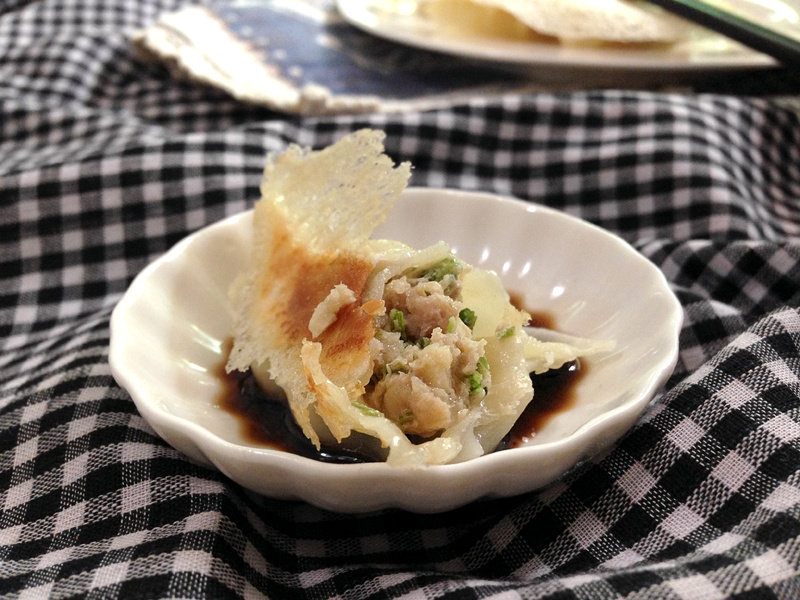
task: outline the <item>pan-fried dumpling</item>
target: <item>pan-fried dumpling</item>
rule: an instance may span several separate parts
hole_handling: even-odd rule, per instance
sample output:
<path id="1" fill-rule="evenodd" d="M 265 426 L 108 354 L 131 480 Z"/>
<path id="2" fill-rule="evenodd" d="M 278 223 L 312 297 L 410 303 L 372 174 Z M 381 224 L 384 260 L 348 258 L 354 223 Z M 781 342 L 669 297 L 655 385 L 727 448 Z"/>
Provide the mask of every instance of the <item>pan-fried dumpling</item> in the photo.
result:
<path id="1" fill-rule="evenodd" d="M 419 250 L 395 241 L 369 239 L 374 228 L 382 221 L 410 178 L 409 164 L 394 165 L 383 152 L 383 133 L 364 129 L 323 150 L 312 153 L 292 145 L 283 155 L 268 158 L 261 189 L 262 197 L 255 207 L 252 263 L 231 287 L 234 343 L 227 370 L 252 370 L 259 381 L 273 381 L 284 390 L 295 420 L 314 445 L 371 439 L 378 442 L 389 464 L 415 466 L 462 461 L 494 450 L 533 397 L 530 370 L 554 368 L 601 347 L 531 341 L 523 328 L 530 316 L 512 306 L 497 274 L 463 264 L 444 242 Z"/>

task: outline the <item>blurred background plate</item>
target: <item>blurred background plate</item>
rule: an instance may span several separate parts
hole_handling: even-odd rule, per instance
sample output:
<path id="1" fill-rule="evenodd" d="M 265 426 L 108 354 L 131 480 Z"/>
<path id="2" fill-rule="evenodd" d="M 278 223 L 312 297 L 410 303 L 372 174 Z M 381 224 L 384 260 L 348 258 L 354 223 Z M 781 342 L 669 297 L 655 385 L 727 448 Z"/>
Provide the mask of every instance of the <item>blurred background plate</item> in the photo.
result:
<path id="1" fill-rule="evenodd" d="M 490 62 L 502 67 L 529 71 L 539 79 L 563 80 L 573 78 L 578 74 L 589 75 L 593 82 L 614 81 L 621 83 L 639 84 L 655 80 L 670 84 L 668 76 L 673 75 L 676 81 L 682 77 L 713 71 L 764 69 L 777 66 L 773 59 L 715 34 L 694 38 L 686 42 L 658 48 L 638 47 L 585 47 L 560 45 L 546 41 L 515 41 L 459 33 L 453 28 L 445 28 L 425 14 L 414 0 L 337 0 L 337 6 L 343 18 L 353 25 L 376 36 L 421 49 L 443 53 L 456 57 Z M 787 7 L 786 12 L 774 11 L 769 14 L 787 15 L 796 13 Z"/>

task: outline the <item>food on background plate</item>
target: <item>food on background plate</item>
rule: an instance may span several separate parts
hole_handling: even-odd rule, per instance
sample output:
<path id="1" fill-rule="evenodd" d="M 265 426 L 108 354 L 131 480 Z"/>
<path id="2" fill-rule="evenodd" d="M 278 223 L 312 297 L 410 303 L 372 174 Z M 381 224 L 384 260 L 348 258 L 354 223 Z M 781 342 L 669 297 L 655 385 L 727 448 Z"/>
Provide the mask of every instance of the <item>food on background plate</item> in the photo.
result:
<path id="1" fill-rule="evenodd" d="M 364 446 L 366 440 L 382 450 L 387 464 L 415 466 L 460 462 L 495 450 L 534 396 L 530 373 L 555 369 L 582 356 L 610 349 L 609 343 L 570 338 L 548 343 L 530 336 L 524 329 L 530 315 L 514 307 L 496 273 L 464 264 L 443 241 L 419 250 L 400 242 L 370 238 L 408 182 L 410 164 L 395 165 L 383 152 L 383 132 L 363 129 L 322 150 L 313 152 L 292 145 L 282 154 L 268 158 L 254 215 L 252 259 L 232 285 L 233 343 L 226 369 L 251 372 L 264 389 L 282 389 L 297 425 L 313 444 Z"/>
<path id="2" fill-rule="evenodd" d="M 450 32 L 522 41 L 550 41 L 573 45 L 612 44 L 671 44 L 683 41 L 694 35 L 714 35 L 706 30 L 650 4 L 629 0 L 418 0 L 418 10 Z"/>

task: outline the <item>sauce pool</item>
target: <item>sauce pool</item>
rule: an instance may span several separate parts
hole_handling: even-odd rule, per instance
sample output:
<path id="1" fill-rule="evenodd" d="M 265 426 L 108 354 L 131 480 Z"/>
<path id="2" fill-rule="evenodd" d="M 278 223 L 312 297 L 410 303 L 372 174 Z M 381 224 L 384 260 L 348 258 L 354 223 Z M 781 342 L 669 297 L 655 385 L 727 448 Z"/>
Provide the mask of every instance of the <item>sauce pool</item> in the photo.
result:
<path id="1" fill-rule="evenodd" d="M 214 374 L 223 384 L 223 388 L 216 400 L 215 405 L 238 420 L 241 437 L 250 444 L 281 450 L 323 462 L 345 463 L 368 462 L 375 461 L 366 450 L 362 452 L 350 449 L 322 447 L 318 450 L 305 435 L 296 423 L 285 399 L 272 396 L 262 391 L 251 371 L 226 373 L 225 360 L 216 367 Z M 232 345 L 231 341 L 227 339 L 223 353 L 226 359 Z"/>
<path id="2" fill-rule="evenodd" d="M 520 416 L 511 430 L 495 451 L 518 447 L 533 438 L 553 417 L 570 409 L 574 406 L 576 397 L 575 392 L 576 383 L 587 373 L 587 366 L 578 360 L 567 363 L 560 368 L 540 374 L 531 374 L 534 390 L 534 397 Z"/>

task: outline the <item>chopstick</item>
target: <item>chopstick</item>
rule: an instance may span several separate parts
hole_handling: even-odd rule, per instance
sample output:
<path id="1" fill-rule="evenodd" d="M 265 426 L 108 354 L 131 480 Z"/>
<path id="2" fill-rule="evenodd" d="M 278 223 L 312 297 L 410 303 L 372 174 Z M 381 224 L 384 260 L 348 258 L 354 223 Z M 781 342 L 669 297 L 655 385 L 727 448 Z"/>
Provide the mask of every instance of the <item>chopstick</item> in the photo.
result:
<path id="1" fill-rule="evenodd" d="M 646 0 L 652 4 L 659 6 L 663 9 L 739 42 L 750 48 L 768 55 L 774 58 L 785 66 L 800 67 L 800 41 L 747 19 L 712 5 L 702 0 Z"/>

